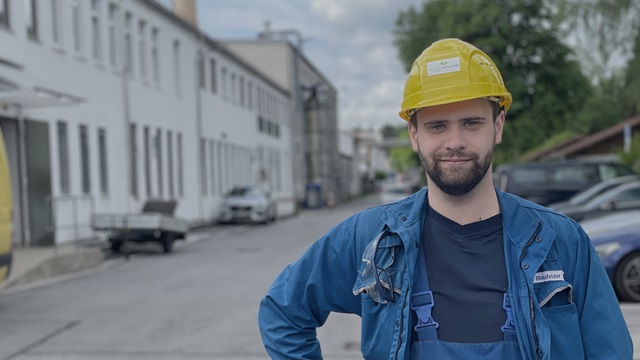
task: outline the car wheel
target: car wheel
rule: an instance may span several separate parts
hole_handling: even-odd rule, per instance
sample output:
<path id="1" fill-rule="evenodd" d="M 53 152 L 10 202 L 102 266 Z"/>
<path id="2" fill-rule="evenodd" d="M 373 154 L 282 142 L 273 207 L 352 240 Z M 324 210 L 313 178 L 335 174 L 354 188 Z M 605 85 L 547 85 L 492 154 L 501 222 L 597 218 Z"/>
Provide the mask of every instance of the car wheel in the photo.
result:
<path id="1" fill-rule="evenodd" d="M 617 268 L 615 276 L 615 288 L 620 298 L 627 301 L 640 302 L 640 252 L 627 255 L 620 263 Z"/>
<path id="2" fill-rule="evenodd" d="M 167 234 L 161 238 L 161 243 L 163 250 L 164 253 L 168 253 L 172 252 L 173 248 L 173 236 L 168 234 Z"/>

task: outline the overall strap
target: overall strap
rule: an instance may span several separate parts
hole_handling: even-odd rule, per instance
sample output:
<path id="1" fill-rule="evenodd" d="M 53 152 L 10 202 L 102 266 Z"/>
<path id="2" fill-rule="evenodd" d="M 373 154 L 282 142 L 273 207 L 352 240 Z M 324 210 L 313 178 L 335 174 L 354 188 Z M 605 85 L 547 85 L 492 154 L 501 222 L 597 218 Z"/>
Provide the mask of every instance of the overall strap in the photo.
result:
<path id="1" fill-rule="evenodd" d="M 505 324 L 501 328 L 504 334 L 504 341 L 517 341 L 515 330 L 515 325 L 513 321 L 512 308 L 511 306 L 509 294 L 505 292 L 503 299 L 503 309 L 506 311 L 507 317 Z"/>
<path id="2" fill-rule="evenodd" d="M 421 246 L 419 251 L 418 258 L 416 263 L 417 277 L 411 299 L 411 308 L 416 314 L 418 319 L 417 324 L 414 328 L 418 335 L 419 341 L 434 341 L 438 339 L 436 329 L 440 326 L 433 318 L 431 312 L 434 305 L 434 299 L 433 294 L 429 287 L 426 265 L 423 247 Z"/>

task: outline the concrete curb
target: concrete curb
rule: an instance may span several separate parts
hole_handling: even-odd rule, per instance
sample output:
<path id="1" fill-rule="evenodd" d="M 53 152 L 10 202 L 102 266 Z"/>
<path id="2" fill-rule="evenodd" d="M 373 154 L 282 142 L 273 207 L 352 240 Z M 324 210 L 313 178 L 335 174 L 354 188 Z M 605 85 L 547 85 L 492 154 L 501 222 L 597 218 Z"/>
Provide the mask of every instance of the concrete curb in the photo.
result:
<path id="1" fill-rule="evenodd" d="M 73 249 L 55 254 L 55 253 L 38 261 L 31 267 L 18 274 L 11 276 L 6 283 L 0 285 L 0 289 L 4 289 L 37 281 L 49 278 L 73 273 L 92 268 L 95 268 L 101 265 L 104 259 L 103 250 L 99 247 L 74 247 Z M 20 261 L 20 255 L 15 254 L 14 261 Z"/>

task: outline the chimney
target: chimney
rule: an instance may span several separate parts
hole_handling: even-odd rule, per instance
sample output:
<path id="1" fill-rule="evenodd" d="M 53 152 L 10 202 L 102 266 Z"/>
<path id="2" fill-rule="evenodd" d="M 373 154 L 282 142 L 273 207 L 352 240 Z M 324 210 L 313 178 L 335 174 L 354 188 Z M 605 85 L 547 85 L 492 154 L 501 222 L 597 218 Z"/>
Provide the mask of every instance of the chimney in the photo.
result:
<path id="1" fill-rule="evenodd" d="M 196 0 L 173 0 L 172 3 L 173 9 L 173 13 L 182 19 L 196 28 L 198 28 L 197 22 L 196 9 Z"/>

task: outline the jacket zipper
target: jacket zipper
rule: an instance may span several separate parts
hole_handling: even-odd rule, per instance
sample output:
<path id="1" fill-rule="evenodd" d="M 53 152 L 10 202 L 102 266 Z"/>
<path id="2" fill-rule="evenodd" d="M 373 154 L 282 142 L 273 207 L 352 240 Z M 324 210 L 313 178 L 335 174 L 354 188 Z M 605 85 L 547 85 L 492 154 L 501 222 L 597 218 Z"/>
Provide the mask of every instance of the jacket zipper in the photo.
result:
<path id="1" fill-rule="evenodd" d="M 404 326 L 404 309 L 406 306 L 407 301 L 408 297 L 406 295 L 405 297 L 405 301 L 403 301 L 401 308 L 401 315 L 399 325 L 400 328 L 398 337 L 397 341 L 397 345 L 395 350 L 394 359 L 398 359 L 399 350 L 400 350 L 402 343 L 402 338 Z"/>
<path id="2" fill-rule="evenodd" d="M 530 315 L 531 321 L 532 333 L 534 341 L 535 348 L 534 355 L 536 359 L 540 359 L 540 355 L 541 351 L 538 337 L 537 336 L 535 322 L 535 309 L 533 301 L 529 287 L 527 287 L 529 294 Z M 519 267 L 526 279 L 526 275 L 522 267 L 522 262 L 525 255 L 527 249 L 533 242 L 539 233 L 541 229 L 541 223 L 538 223 L 537 227 L 535 231 L 526 244 L 521 254 L 519 261 Z"/>

